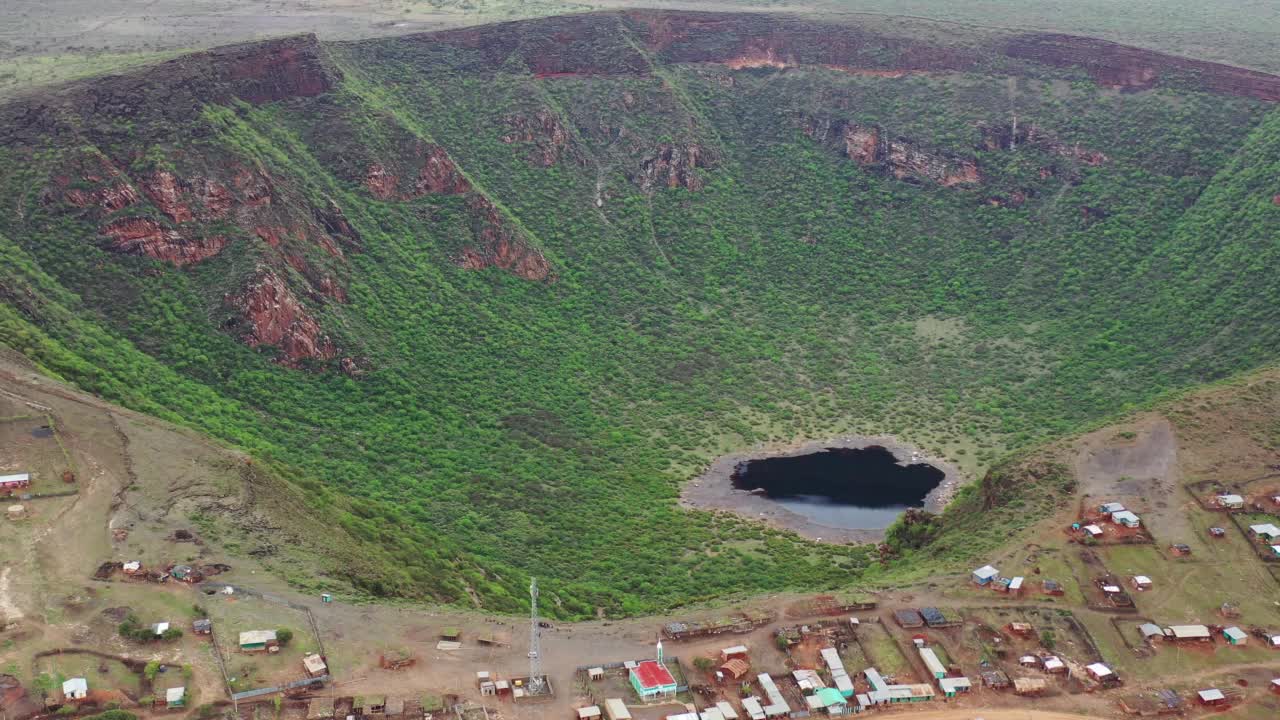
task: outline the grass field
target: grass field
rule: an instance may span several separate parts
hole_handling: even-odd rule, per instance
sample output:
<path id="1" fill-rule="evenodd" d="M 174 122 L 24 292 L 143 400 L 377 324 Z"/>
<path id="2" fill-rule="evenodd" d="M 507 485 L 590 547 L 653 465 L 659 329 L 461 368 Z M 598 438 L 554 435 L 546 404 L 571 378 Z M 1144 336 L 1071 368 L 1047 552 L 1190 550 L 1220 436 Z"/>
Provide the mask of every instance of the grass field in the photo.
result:
<path id="1" fill-rule="evenodd" d="M 868 656 L 866 660 L 884 675 L 894 676 L 901 683 L 908 682 L 907 678 L 915 676 L 911 664 L 905 656 L 902 646 L 881 623 L 866 623 L 859 627 L 859 640 Z"/>

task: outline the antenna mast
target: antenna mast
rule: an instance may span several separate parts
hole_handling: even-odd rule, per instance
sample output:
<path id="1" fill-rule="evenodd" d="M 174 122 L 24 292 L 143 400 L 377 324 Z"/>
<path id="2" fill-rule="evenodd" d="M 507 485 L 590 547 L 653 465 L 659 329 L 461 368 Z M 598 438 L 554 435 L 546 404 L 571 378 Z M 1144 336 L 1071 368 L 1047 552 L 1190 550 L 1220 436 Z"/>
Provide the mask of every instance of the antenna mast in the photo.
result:
<path id="1" fill-rule="evenodd" d="M 537 607 L 539 594 L 536 577 L 531 580 L 530 590 L 531 602 L 530 627 L 529 676 L 527 692 L 531 695 L 539 695 L 545 693 L 545 679 L 541 669 L 540 646 L 540 627 Z"/>

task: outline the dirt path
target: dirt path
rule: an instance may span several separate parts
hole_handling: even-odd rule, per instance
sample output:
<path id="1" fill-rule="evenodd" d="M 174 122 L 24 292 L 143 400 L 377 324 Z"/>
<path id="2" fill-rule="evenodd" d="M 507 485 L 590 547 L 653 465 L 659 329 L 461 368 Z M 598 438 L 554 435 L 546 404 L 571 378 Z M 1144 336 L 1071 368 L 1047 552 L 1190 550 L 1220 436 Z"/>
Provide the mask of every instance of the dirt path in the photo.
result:
<path id="1" fill-rule="evenodd" d="M 984 709 L 982 710 L 951 710 L 920 712 L 911 712 L 909 716 L 912 720 L 975 720 L 979 718 L 986 720 L 1101 720 L 1096 716 L 1053 711 L 1002 709 Z"/>

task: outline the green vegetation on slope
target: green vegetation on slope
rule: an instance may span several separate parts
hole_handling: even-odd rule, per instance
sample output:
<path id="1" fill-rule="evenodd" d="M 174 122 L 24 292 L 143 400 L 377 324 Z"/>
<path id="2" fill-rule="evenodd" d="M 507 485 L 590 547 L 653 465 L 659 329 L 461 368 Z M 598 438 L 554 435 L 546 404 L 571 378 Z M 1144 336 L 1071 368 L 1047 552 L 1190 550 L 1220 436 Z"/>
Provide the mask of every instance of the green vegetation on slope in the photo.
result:
<path id="1" fill-rule="evenodd" d="M 636 613 L 743 591 L 844 585 L 869 575 L 867 549 L 812 544 L 729 516 L 686 512 L 675 503 L 679 485 L 722 451 L 848 432 L 893 432 L 981 469 L 1006 450 L 1086 424 L 1171 388 L 1210 380 L 1275 358 L 1278 290 L 1267 261 L 1275 252 L 1274 164 L 1280 117 L 1260 103 L 1170 90 L 1117 96 L 1066 74 L 1010 80 L 972 75 L 860 77 L 823 69 L 730 71 L 718 66 L 673 66 L 635 75 L 537 78 L 520 66 L 476 70 L 474 52 L 387 40 L 330 48 L 344 80 L 325 96 L 270 104 L 208 105 L 190 127 L 94 127 L 95 144 L 4 151 L 1 183 L 17 212 L 4 213 L 0 317 L 7 341 L 62 377 L 133 407 L 193 425 L 249 450 L 304 491 L 351 537 L 378 549 L 354 577 L 373 594 L 433 597 L 506 611 L 521 608 L 527 575 L 537 574 L 559 616 Z M 345 352 L 368 360 L 361 375 L 284 368 L 225 332 L 227 299 L 273 257 L 264 239 L 224 222 L 215 228 L 234 239 L 219 255 L 182 269 L 101 249 L 93 217 L 41 199 L 72 157 L 99 151 L 136 177 L 162 167 L 189 177 L 235 165 L 262 169 L 290 203 L 341 207 L 361 241 L 339 261 L 315 251 L 302 259 L 341 275 L 349 302 L 307 301 Z M 363 183 L 370 160 L 393 164 L 431 142 L 444 147 L 470 182 L 553 268 L 554 280 L 536 283 L 498 269 L 464 270 L 455 259 L 475 237 L 465 195 L 439 194 L 379 201 Z M 841 156 L 842 142 L 804 133 L 809 124 L 877 127 L 939 157 L 976 157 L 984 178 L 976 188 L 899 180 Z M 508 140 L 514 124 L 543 114 L 564 132 L 549 167 L 533 160 L 541 141 Z M 1055 143 L 989 147 L 979 127 L 1004 127 L 1016 115 Z M 660 151 L 694 147 L 708 160 L 687 172 L 697 190 L 668 186 Z M 627 36 L 596 38 L 601 55 L 626 54 Z M 1104 163 L 1083 163 L 1069 148 L 1101 151 Z M 121 212 L 159 217 L 145 202 Z M 975 489 L 960 500 L 961 511 L 982 497 Z"/>

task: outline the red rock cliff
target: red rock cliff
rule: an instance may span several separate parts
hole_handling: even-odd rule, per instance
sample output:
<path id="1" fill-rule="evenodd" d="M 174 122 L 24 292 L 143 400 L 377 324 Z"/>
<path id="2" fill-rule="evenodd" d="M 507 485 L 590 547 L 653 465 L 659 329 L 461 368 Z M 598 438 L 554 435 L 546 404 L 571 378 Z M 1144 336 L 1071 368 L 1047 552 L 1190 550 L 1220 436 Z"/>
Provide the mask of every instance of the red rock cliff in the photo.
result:
<path id="1" fill-rule="evenodd" d="M 275 347 L 280 353 L 278 361 L 285 365 L 296 366 L 305 359 L 330 360 L 338 354 L 334 344 L 280 276 L 271 271 L 264 271 L 257 276 L 239 293 L 226 296 L 224 302 L 240 319 L 229 325 L 242 327 L 241 340 L 251 347 Z"/>

